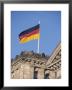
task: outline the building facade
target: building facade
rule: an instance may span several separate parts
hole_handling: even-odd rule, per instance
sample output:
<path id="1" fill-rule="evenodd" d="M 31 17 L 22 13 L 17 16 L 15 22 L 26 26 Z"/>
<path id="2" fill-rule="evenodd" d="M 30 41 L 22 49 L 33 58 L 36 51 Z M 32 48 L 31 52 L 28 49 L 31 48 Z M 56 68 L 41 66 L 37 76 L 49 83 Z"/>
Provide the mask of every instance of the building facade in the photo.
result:
<path id="1" fill-rule="evenodd" d="M 34 53 L 33 51 L 29 52 L 26 51 L 22 52 L 21 53 L 19 56 L 16 56 L 15 60 L 11 60 L 11 78 L 14 79 L 60 79 L 61 77 L 61 44 L 59 44 L 55 49 L 52 54 L 51 56 L 46 56 L 44 53 L 40 54 Z"/>

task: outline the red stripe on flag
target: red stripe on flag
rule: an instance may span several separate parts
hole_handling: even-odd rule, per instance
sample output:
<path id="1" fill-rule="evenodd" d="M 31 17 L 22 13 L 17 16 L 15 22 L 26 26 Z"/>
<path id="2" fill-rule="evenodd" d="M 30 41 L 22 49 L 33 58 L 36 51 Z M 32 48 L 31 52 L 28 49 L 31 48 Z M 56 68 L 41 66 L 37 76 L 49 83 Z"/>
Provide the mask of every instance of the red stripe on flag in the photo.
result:
<path id="1" fill-rule="evenodd" d="M 34 31 L 33 31 L 30 33 L 23 35 L 19 37 L 21 41 L 22 38 L 31 36 L 31 35 L 39 33 L 39 29 L 38 29 Z"/>

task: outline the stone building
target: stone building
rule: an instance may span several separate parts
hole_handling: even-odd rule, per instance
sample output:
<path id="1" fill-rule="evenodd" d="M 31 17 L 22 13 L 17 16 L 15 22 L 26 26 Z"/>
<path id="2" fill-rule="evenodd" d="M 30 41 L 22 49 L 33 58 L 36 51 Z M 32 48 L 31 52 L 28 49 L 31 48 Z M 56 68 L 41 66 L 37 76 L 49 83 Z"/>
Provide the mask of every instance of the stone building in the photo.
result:
<path id="1" fill-rule="evenodd" d="M 33 51 L 29 52 L 27 51 L 21 52 L 21 54 L 16 56 L 15 60 L 12 59 L 11 62 L 11 78 L 14 79 L 60 79 L 61 77 L 61 45 L 59 44 L 55 49 L 52 54 L 51 56 L 46 56 L 43 52 L 42 54 L 34 53 Z"/>

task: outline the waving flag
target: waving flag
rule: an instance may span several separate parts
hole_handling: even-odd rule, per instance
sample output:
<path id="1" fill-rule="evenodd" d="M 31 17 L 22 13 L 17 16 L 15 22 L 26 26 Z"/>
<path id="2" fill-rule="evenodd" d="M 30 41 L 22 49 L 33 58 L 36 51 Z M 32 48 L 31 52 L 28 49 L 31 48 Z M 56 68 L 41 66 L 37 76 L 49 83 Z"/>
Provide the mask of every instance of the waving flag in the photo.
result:
<path id="1" fill-rule="evenodd" d="M 20 43 L 25 43 L 32 40 L 39 39 L 40 38 L 39 27 L 40 29 L 39 25 L 40 24 L 37 25 L 32 27 L 24 31 L 19 34 L 19 39 Z"/>

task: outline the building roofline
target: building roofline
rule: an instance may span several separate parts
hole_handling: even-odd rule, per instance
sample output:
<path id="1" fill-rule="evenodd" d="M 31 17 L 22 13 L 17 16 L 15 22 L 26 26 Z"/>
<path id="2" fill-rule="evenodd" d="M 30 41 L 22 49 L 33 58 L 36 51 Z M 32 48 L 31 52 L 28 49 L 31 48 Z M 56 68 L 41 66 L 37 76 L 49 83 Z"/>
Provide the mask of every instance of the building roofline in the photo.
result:
<path id="1" fill-rule="evenodd" d="M 49 59 L 48 60 L 47 64 L 50 64 L 53 60 L 56 55 L 61 48 L 61 42 L 59 42 L 55 49 L 53 51 Z"/>

